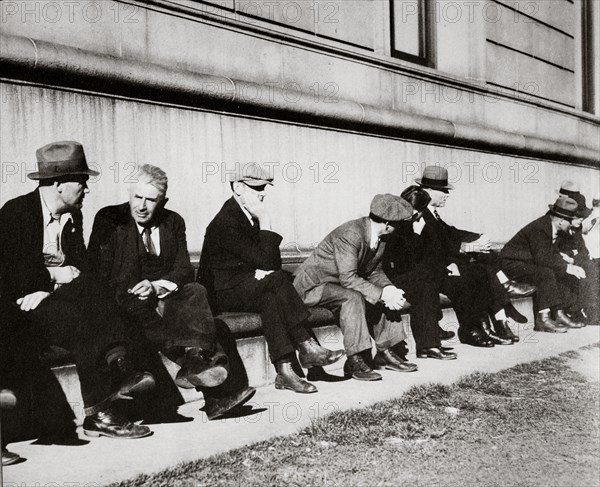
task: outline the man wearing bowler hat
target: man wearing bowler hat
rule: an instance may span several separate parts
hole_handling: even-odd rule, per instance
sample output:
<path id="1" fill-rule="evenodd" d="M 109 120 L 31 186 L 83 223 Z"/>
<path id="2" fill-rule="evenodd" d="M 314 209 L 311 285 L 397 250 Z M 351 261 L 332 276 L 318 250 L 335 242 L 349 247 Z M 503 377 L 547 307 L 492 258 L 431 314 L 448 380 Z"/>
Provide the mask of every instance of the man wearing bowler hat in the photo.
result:
<path id="1" fill-rule="evenodd" d="M 404 342 L 406 335 L 401 321 L 393 322 L 386 316 L 385 309 L 396 312 L 405 306 L 406 301 L 403 290 L 395 287 L 383 272 L 382 265 L 385 244 L 380 238 L 392 233 L 399 222 L 412 219 L 413 207 L 402 198 L 389 194 L 378 194 L 371 201 L 369 216 L 350 221 L 338 227 L 326 236 L 307 259 L 300 265 L 295 274 L 294 285 L 306 305 L 313 306 L 322 306 L 339 311 L 339 322 L 343 334 L 347 360 L 344 367 L 345 376 L 366 381 L 381 380 L 381 375 L 374 368 L 387 369 L 400 372 L 413 372 L 418 368 L 405 360 Z M 374 361 L 371 354 L 372 344 L 368 326 L 371 325 L 377 350 Z"/>
<path id="2" fill-rule="evenodd" d="M 437 210 L 445 205 L 453 186 L 448 181 L 448 172 L 443 166 L 431 165 L 424 168 L 422 179 L 418 178 L 414 181 L 429 194 L 431 198 L 428 208 L 423 214 L 424 227 L 419 228 L 422 245 L 420 249 L 419 263 L 439 272 L 441 283 L 440 291 L 451 300 L 459 322 L 458 334 L 460 341 L 474 346 L 489 347 L 499 344 L 508 345 L 520 339 L 512 331 L 509 325 L 512 319 L 526 323 L 526 318 L 516 311 L 510 302 L 508 290 L 517 290 L 521 294 L 526 294 L 532 290 L 509 280 L 498 268 L 491 252 L 491 242 L 485 234 L 479 234 L 455 228 L 443 221 Z M 496 330 L 492 330 L 488 320 L 488 313 L 492 317 Z M 474 262 L 479 258 L 482 262 Z"/>
<path id="3" fill-rule="evenodd" d="M 99 174 L 88 168 L 82 145 L 76 142 L 65 141 L 51 143 L 39 149 L 36 153 L 39 170 L 28 175 L 30 179 L 38 181 L 38 188 L 30 193 L 8 201 L 0 210 L 0 269 L 2 298 L 25 315 L 23 322 L 5 323 L 1 326 L 15 327 L 13 333 L 22 332 L 22 327 L 30 326 L 28 337 L 44 346 L 56 346 L 67 349 L 73 354 L 79 376 L 85 411 L 84 432 L 88 435 L 130 439 L 143 437 L 152 434 L 148 427 L 134 424 L 111 410 L 111 403 L 117 399 L 129 399 L 154 387 L 154 379 L 150 373 L 136 371 L 127 357 L 126 327 L 113 302 L 104 292 L 87 270 L 83 237 L 81 209 L 85 195 L 89 192 L 87 185 L 88 178 Z M 19 343 L 21 350 L 35 349 L 30 343 Z"/>
<path id="4" fill-rule="evenodd" d="M 514 279 L 533 284 L 538 288 L 534 297 L 534 306 L 537 310 L 534 328 L 537 332 L 564 333 L 569 328 L 579 328 L 585 325 L 581 322 L 573 321 L 565 311 L 577 300 L 573 290 L 574 281 L 586 278 L 585 270 L 576 264 L 567 262 L 561 254 L 558 240 L 570 230 L 571 223 L 576 216 L 578 205 L 574 199 L 564 196 L 560 196 L 545 215 L 533 221 L 517 232 L 501 250 L 502 268 L 507 275 Z"/>
<path id="5" fill-rule="evenodd" d="M 296 348 L 299 353 L 299 363 L 306 368 L 319 367 L 334 363 L 343 356 L 343 351 L 332 351 L 320 346 L 307 329 L 310 314 L 295 290 L 290 279 L 281 268 L 281 255 L 279 246 L 283 238 L 273 230 L 271 217 L 264 203 L 266 187 L 273 184 L 273 179 L 258 163 L 239 167 L 229 180 L 233 195 L 223 206 L 207 228 L 200 263 L 198 281 L 207 288 L 212 299 L 211 306 L 222 311 L 258 312 L 260 316 L 271 359 L 277 372 L 275 384 L 276 389 L 287 389 L 300 393 L 313 393 L 317 391 L 314 385 L 299 377 L 291 367 Z"/>

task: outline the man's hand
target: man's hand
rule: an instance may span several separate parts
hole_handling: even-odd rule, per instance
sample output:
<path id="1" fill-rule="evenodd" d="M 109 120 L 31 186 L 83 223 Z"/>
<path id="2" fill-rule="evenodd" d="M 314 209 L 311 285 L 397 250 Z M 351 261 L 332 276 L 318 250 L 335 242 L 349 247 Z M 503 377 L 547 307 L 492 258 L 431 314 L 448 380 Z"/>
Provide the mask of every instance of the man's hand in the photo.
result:
<path id="1" fill-rule="evenodd" d="M 271 219 L 266 207 L 260 196 L 259 192 L 249 191 L 241 195 L 242 203 L 248 212 L 253 216 L 259 220 L 261 229 L 271 230 Z"/>
<path id="2" fill-rule="evenodd" d="M 42 291 L 38 291 L 27 295 L 21 298 L 17 299 L 16 303 L 20 306 L 20 309 L 27 312 L 36 309 L 43 300 L 50 296 L 49 292 Z"/>
<path id="3" fill-rule="evenodd" d="M 491 251 L 492 247 L 491 241 L 488 235 L 482 234 L 478 239 L 472 242 L 461 242 L 461 251 L 467 253 L 487 253 Z"/>
<path id="4" fill-rule="evenodd" d="M 582 279 L 586 278 L 586 274 L 584 269 L 578 266 L 572 264 L 568 264 L 567 269 L 567 273 L 574 276 L 578 279 Z"/>
<path id="5" fill-rule="evenodd" d="M 59 267 L 47 267 L 53 281 L 57 284 L 61 285 L 68 284 L 74 280 L 79 277 L 80 273 L 79 269 L 73 266 L 63 266 Z"/>
<path id="6" fill-rule="evenodd" d="M 404 291 L 394 286 L 387 286 L 383 288 L 381 299 L 384 303 L 385 306 L 391 310 L 399 310 L 402 308 L 406 301 L 404 297 Z"/>
<path id="7" fill-rule="evenodd" d="M 255 276 L 254 274 L 255 279 L 260 280 L 261 280 L 265 277 L 273 272 L 271 269 L 271 271 L 267 271 L 258 269 L 256 270 L 255 271 Z"/>
<path id="8" fill-rule="evenodd" d="M 146 279 L 141 281 L 131 288 L 128 292 L 137 296 L 140 300 L 144 300 L 148 299 L 151 295 L 156 294 L 156 290 L 152 284 L 148 279 Z"/>
<path id="9" fill-rule="evenodd" d="M 448 274 L 448 275 L 453 276 L 460 276 L 460 272 L 456 263 L 451 263 L 451 264 L 447 266 Z"/>
<path id="10" fill-rule="evenodd" d="M 564 261 L 568 263 L 569 264 L 574 264 L 574 259 L 570 257 L 566 254 L 561 252 L 560 254 Z"/>

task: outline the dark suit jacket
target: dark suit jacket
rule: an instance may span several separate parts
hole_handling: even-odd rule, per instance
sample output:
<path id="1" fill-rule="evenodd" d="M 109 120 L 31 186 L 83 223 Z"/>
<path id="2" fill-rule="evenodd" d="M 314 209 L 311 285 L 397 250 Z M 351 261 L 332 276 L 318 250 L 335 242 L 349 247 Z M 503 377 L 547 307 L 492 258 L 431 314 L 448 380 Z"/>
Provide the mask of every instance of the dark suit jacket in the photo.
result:
<path id="1" fill-rule="evenodd" d="M 102 208 L 96 215 L 88 248 L 88 256 L 91 268 L 96 271 L 103 280 L 111 286 L 119 302 L 128 294 L 127 290 L 147 276 L 142 275 L 139 254 L 140 248 L 139 244 L 140 236 L 135 222 L 131 216 L 129 202 L 119 205 Z M 190 261 L 187 245 L 185 223 L 181 216 L 164 208 L 158 216 L 157 224 L 160 231 L 160 242 L 161 254 L 164 264 L 164 275 L 160 278 L 173 282 L 180 287 L 194 280 L 194 271 Z"/>
<path id="2" fill-rule="evenodd" d="M 253 226 L 233 197 L 226 202 L 207 228 L 201 256 L 198 281 L 208 289 L 210 294 L 214 292 L 233 288 L 254 274 L 255 270 L 281 270 L 281 256 L 279 247 L 282 237 L 277 233 L 267 230 L 261 230 L 257 220 Z"/>
<path id="3" fill-rule="evenodd" d="M 523 228 L 505 244 L 500 254 L 501 259 L 521 261 L 538 266 L 550 268 L 559 273 L 565 273 L 567 268 L 567 264 L 560 255 L 558 246 L 552 242 L 552 224 L 550 215 L 545 215 L 530 223 Z"/>
<path id="4" fill-rule="evenodd" d="M 458 229 L 449 225 L 442 220 L 438 220 L 431 211 L 427 210 L 423 214 L 425 225 L 421 233 L 421 237 L 420 241 L 422 245 L 418 254 L 417 261 L 429 268 L 445 268 L 451 263 L 462 260 L 464 257 L 460 252 L 461 243 L 476 240 L 480 234 Z"/>
<path id="5" fill-rule="evenodd" d="M 382 268 L 382 260 L 386 245 L 381 241 L 376 253 L 369 248 L 371 236 L 370 219 L 365 217 L 350 221 L 338 227 L 325 237 L 313 252 L 298 268 L 295 273 L 294 286 L 303 299 L 309 291 L 326 283 L 334 283 L 346 288 L 355 290 L 361 293 L 369 303 L 376 304 L 380 299 L 383 288 L 392 284 L 385 275 Z"/>
<path id="6" fill-rule="evenodd" d="M 559 251 L 564 253 L 571 257 L 573 257 L 577 265 L 587 262 L 590 258 L 589 250 L 588 250 L 580 227 L 568 233 L 560 232 L 557 238 L 557 244 Z"/>
<path id="7" fill-rule="evenodd" d="M 1 284 L 0 293 L 6 298 L 13 300 L 28 294 L 39 291 L 53 292 L 54 287 L 50 275 L 45 266 L 43 254 L 43 242 L 44 236 L 42 206 L 39 190 L 30 193 L 8 201 L 0 210 L 0 274 Z M 66 258 L 65 265 L 73 265 L 83 272 L 87 270 L 82 225 L 82 216 L 80 210 L 72 211 L 73 224 L 66 223 L 61 238 L 61 246 Z"/>

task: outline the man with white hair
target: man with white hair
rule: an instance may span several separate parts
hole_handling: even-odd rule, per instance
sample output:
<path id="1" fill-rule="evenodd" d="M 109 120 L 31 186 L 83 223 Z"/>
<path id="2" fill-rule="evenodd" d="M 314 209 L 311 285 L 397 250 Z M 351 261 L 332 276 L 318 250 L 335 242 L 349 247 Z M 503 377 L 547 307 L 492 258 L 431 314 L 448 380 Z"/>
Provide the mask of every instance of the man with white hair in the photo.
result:
<path id="1" fill-rule="evenodd" d="M 157 344 L 168 358 L 181 366 L 174 382 L 182 388 L 203 388 L 206 401 L 206 412 L 211 420 L 250 398 L 255 391 L 245 384 L 223 393 L 216 388 L 227 380 L 229 366 L 227 357 L 217 348 L 215 324 L 204 287 L 194 282 L 194 270 L 188 253 L 185 223 L 181 215 L 166 209 L 168 181 L 167 176 L 159 167 L 146 164 L 139 167 L 136 180 L 129 188 L 129 202 L 101 209 L 96 216 L 88 250 L 91 265 L 111 288 L 117 302 L 133 320 L 140 324 L 147 339 Z M 222 393 L 216 395 L 210 394 L 216 390 Z"/>

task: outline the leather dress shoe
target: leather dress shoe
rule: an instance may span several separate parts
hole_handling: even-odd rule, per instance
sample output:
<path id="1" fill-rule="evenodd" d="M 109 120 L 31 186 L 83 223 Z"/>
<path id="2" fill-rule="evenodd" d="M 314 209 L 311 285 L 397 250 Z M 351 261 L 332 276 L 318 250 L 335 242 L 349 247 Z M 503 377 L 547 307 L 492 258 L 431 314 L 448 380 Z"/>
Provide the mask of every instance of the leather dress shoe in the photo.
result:
<path id="1" fill-rule="evenodd" d="M 110 364 L 113 387 L 113 393 L 110 399 L 133 399 L 133 397 L 148 391 L 155 387 L 155 380 L 152 374 L 148 372 L 139 371 L 134 369 L 129 361 L 124 357 L 119 357 Z"/>
<path id="2" fill-rule="evenodd" d="M 14 464 L 22 460 L 22 459 L 18 454 L 11 452 L 4 448 L 2 448 L 2 461 L 1 465 L 4 466 L 2 467 Z"/>
<path id="3" fill-rule="evenodd" d="M 493 322 L 496 335 L 501 338 L 508 340 L 510 340 L 514 343 L 518 342 L 521 339 L 515 334 L 514 334 L 509 324 L 512 320 L 508 318 L 505 320 L 494 320 Z"/>
<path id="4" fill-rule="evenodd" d="M 147 426 L 138 425 L 116 414 L 110 410 L 101 411 L 94 415 L 86 417 L 83 424 L 84 434 L 91 437 L 96 437 L 105 436 L 116 439 L 136 439 L 146 437 L 153 433 Z"/>
<path id="5" fill-rule="evenodd" d="M 177 386 L 187 389 L 199 387 L 215 387 L 223 383 L 226 379 L 228 375 L 228 361 L 227 356 L 221 352 L 212 353 L 198 348 L 192 348 L 187 350 L 181 368 L 177 374 L 175 380 Z"/>
<path id="6" fill-rule="evenodd" d="M 388 349 L 386 350 L 377 352 L 374 359 L 374 364 L 376 369 L 384 369 L 402 372 L 413 372 L 417 370 L 417 365 L 409 362 L 396 355 L 392 349 Z"/>
<path id="7" fill-rule="evenodd" d="M 440 360 L 452 360 L 457 359 L 457 353 L 445 351 L 440 348 L 434 348 L 430 348 L 420 349 L 417 350 L 417 358 L 432 358 Z"/>
<path id="8" fill-rule="evenodd" d="M 514 343 L 511 339 L 499 337 L 492 328 L 488 320 L 486 319 L 481 321 L 481 328 L 483 329 L 484 335 L 487 338 L 496 345 L 511 345 Z"/>
<path id="9" fill-rule="evenodd" d="M 439 330 L 439 334 L 440 340 L 449 340 L 455 337 L 455 332 L 454 332 L 450 330 L 445 330 L 438 326 Z"/>
<path id="10" fill-rule="evenodd" d="M 487 348 L 494 347 L 494 343 L 492 342 L 480 332 L 476 329 L 472 329 L 465 331 L 460 327 L 458 333 L 459 341 L 462 343 L 478 347 L 483 347 Z"/>
<path id="11" fill-rule="evenodd" d="M 330 365 L 338 361 L 345 354 L 344 350 L 339 350 L 333 351 L 322 347 L 314 338 L 310 338 L 298 344 L 299 360 L 300 365 L 304 368 L 319 367 Z"/>
<path id="12" fill-rule="evenodd" d="M 282 360 L 275 363 L 277 374 L 275 381 L 275 389 L 287 389 L 299 393 L 316 393 L 317 389 L 314 385 L 299 377 L 294 371 L 290 361 Z"/>
<path id="13" fill-rule="evenodd" d="M 517 311 L 513 304 L 509 301 L 504 307 L 507 317 L 512 319 L 513 320 L 518 323 L 524 324 L 528 321 L 526 316 Z"/>
<path id="14" fill-rule="evenodd" d="M 525 283 L 521 283 L 511 280 L 509 280 L 502 285 L 508 293 L 513 297 L 526 297 L 530 296 L 536 292 L 536 286 Z"/>
<path id="15" fill-rule="evenodd" d="M 344 373 L 345 377 L 351 377 L 357 380 L 366 381 L 372 381 L 381 380 L 382 376 L 371 368 L 371 366 L 366 363 L 360 353 L 346 357 L 347 359 L 344 365 Z"/>
<path id="16" fill-rule="evenodd" d="M 209 420 L 213 420 L 237 407 L 242 405 L 252 398 L 256 391 L 256 389 L 249 387 L 245 387 L 223 398 L 215 398 L 211 396 L 207 397 L 205 401 L 205 405 L 203 409 Z"/>
<path id="17" fill-rule="evenodd" d="M 555 316 L 555 322 L 560 325 L 563 325 L 569 328 L 582 328 L 586 326 L 584 322 L 578 321 L 574 321 L 567 315 L 565 311 L 561 310 L 557 310 Z"/>
<path id="18" fill-rule="evenodd" d="M 534 331 L 546 332 L 553 333 L 565 333 L 568 331 L 563 327 L 558 325 L 555 321 L 551 319 L 549 312 L 544 312 L 542 313 L 537 313 L 534 325 Z"/>

